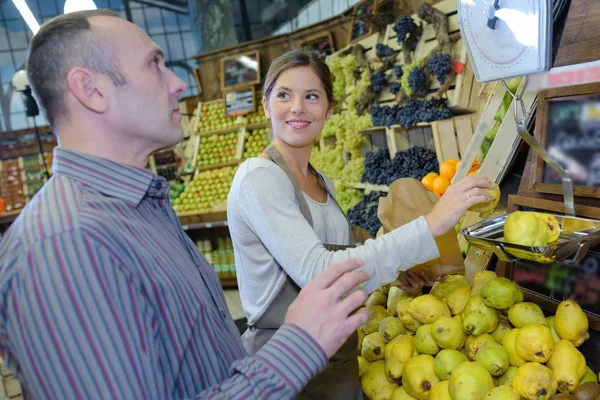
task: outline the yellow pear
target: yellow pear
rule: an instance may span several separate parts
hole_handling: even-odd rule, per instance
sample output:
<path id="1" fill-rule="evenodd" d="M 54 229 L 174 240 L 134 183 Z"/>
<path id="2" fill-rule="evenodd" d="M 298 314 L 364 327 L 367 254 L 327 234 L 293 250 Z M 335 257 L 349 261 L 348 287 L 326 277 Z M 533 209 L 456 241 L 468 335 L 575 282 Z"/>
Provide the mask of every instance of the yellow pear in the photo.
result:
<path id="1" fill-rule="evenodd" d="M 509 354 L 509 360 L 511 365 L 518 367 L 524 365 L 527 361 L 517 353 L 515 344 L 517 336 L 520 330 L 517 328 L 510 331 L 504 336 L 503 341 L 503 346 Z"/>
<path id="2" fill-rule="evenodd" d="M 463 362 L 467 362 L 466 356 L 462 353 L 456 350 L 452 349 L 442 349 L 436 356 L 434 360 L 434 371 L 440 380 L 448 380 L 450 377 L 454 369 Z"/>
<path id="3" fill-rule="evenodd" d="M 498 277 L 486 282 L 482 288 L 481 293 L 485 305 L 497 309 L 508 309 L 516 303 L 523 301 L 523 293 L 518 285 L 509 279 L 502 277 Z"/>
<path id="4" fill-rule="evenodd" d="M 440 282 L 436 282 L 429 293 L 439 298 L 444 298 L 446 293 L 449 293 L 459 287 L 470 286 L 469 282 L 464 275 L 451 275 L 445 280 Z"/>
<path id="5" fill-rule="evenodd" d="M 406 330 L 399 319 L 391 316 L 385 318 L 381 321 L 379 329 L 379 333 L 387 344 L 389 342 L 397 336 L 401 334 L 405 334 Z"/>
<path id="6" fill-rule="evenodd" d="M 370 368 L 371 363 L 365 359 L 361 356 L 358 356 L 359 373 L 359 377 L 360 376 Z"/>
<path id="7" fill-rule="evenodd" d="M 488 193 L 492 198 L 490 201 L 474 205 L 469 208 L 469 211 L 484 213 L 494 210 L 500 198 L 500 189 L 498 184 L 494 182 L 493 188 L 489 189 L 490 188 L 482 188 L 482 190 Z"/>
<path id="8" fill-rule="evenodd" d="M 598 377 L 590 367 L 586 367 L 586 372 L 582 379 L 580 380 L 579 385 L 580 385 L 587 382 L 591 382 L 598 383 Z"/>
<path id="9" fill-rule="evenodd" d="M 569 341 L 576 346 L 579 346 L 585 342 L 589 337 L 588 329 L 589 325 L 586 314 L 582 311 L 580 306 L 575 302 L 571 300 L 567 300 L 560 303 L 555 314 L 555 328 L 557 333 L 561 338 Z"/>
<path id="10" fill-rule="evenodd" d="M 497 277 L 496 273 L 492 271 L 483 270 L 485 271 L 479 271 L 474 274 L 472 280 L 472 285 L 471 296 L 476 296 L 481 294 L 481 291 L 486 282 Z"/>
<path id="11" fill-rule="evenodd" d="M 466 337 L 463 328 L 461 316 L 459 315 L 452 317 L 440 317 L 437 321 L 433 323 L 431 333 L 433 339 L 438 346 L 443 349 L 453 349 L 457 350 L 463 347 Z"/>
<path id="12" fill-rule="evenodd" d="M 415 335 L 415 347 L 417 351 L 421 354 L 428 354 L 434 356 L 440 351 L 440 347 L 436 343 L 433 338 L 431 333 L 432 329 L 432 324 L 426 324 L 419 327 Z"/>
<path id="13" fill-rule="evenodd" d="M 406 292 L 403 290 L 395 286 L 392 286 L 389 290 L 388 294 L 387 299 L 386 307 L 389 314 L 391 307 L 391 303 L 396 299 L 403 297 L 408 297 Z M 395 308 L 394 306 L 394 310 L 395 312 Z"/>
<path id="14" fill-rule="evenodd" d="M 564 339 L 557 343 L 552 355 L 546 365 L 551 369 L 558 384 L 558 391 L 562 393 L 570 393 L 579 385 L 581 378 L 587 373 L 586 361 L 582 353 L 570 342 Z"/>
<path id="15" fill-rule="evenodd" d="M 483 344 L 488 343 L 495 343 L 494 339 L 491 335 L 486 333 L 478 336 L 471 335 L 467 337 L 465 343 L 464 347 L 466 351 L 466 354 L 470 361 L 474 361 L 477 353 Z"/>
<path id="16" fill-rule="evenodd" d="M 484 333 L 491 333 L 497 328 L 499 316 L 498 310 L 485 305 L 481 296 L 478 295 L 470 297 L 461 316 L 462 318 L 463 328 L 466 334 L 471 335 L 480 335 Z"/>
<path id="17" fill-rule="evenodd" d="M 553 215 L 544 213 L 534 213 L 535 216 L 543 222 L 546 226 L 548 230 L 548 243 L 554 242 L 560 235 L 561 230 L 560 225 L 557 219 Z"/>
<path id="18" fill-rule="evenodd" d="M 361 386 L 364 393 L 371 399 L 377 398 L 382 389 L 390 383 L 386 377 L 385 366 L 383 361 L 376 361 L 371 364 L 369 369 L 365 372 L 364 372 L 360 378 Z"/>
<path id="19" fill-rule="evenodd" d="M 494 388 L 494 384 L 493 379 L 487 370 L 481 365 L 476 362 L 466 362 L 457 366 L 450 379 L 449 388 L 451 398 L 455 400 L 484 400 L 488 392 Z"/>
<path id="20" fill-rule="evenodd" d="M 555 329 L 555 316 L 551 316 L 546 319 L 552 335 L 555 341 L 555 342 L 559 342 L 561 339 L 559 335 L 557 333 Z"/>
<path id="21" fill-rule="evenodd" d="M 399 335 L 385 346 L 384 352 L 385 366 L 387 376 L 391 381 L 395 381 L 397 383 L 401 383 L 400 379 L 402 376 L 404 367 L 406 362 L 413 357 L 413 355 L 416 351 L 413 337 L 406 335 Z"/>
<path id="22" fill-rule="evenodd" d="M 403 386 L 399 386 L 401 387 L 396 388 L 393 393 L 391 399 L 392 400 L 417 400 L 415 397 L 407 393 Z"/>
<path id="23" fill-rule="evenodd" d="M 367 335 L 363 340 L 361 352 L 361 356 L 370 362 L 376 361 L 384 358 L 384 350 L 386 343 L 378 332 L 374 332 Z"/>
<path id="24" fill-rule="evenodd" d="M 506 218 L 504 226 L 504 242 L 525 246 L 546 246 L 548 243 L 548 229 L 545 223 L 535 216 L 535 214 L 531 212 L 514 211 Z"/>
<path id="25" fill-rule="evenodd" d="M 521 398 L 519 394 L 510 386 L 500 386 L 493 389 L 486 395 L 485 400 L 520 400 Z"/>
<path id="26" fill-rule="evenodd" d="M 406 330 L 414 333 L 418 328 L 422 324 L 414 318 L 409 312 L 409 307 L 413 300 L 415 299 L 409 298 L 402 300 L 398 302 L 397 309 L 398 318 L 399 318 Z"/>
<path id="27" fill-rule="evenodd" d="M 418 399 L 422 400 L 429 399 L 431 389 L 439 380 L 434 371 L 434 358 L 429 355 L 419 355 L 419 356 L 412 358 L 406 362 L 402 379 L 402 383 L 407 392 Z"/>
<path id="28" fill-rule="evenodd" d="M 382 292 L 378 290 L 377 290 L 372 293 L 369 296 L 365 304 L 367 307 L 369 306 L 382 305 L 380 306 L 386 305 L 387 301 L 387 296 Z"/>
<path id="29" fill-rule="evenodd" d="M 437 320 L 441 316 L 451 316 L 450 312 L 446 304 L 438 298 L 430 294 L 426 294 L 416 298 L 408 305 L 408 311 L 412 317 L 416 319 L 421 324 L 431 324 Z"/>
<path id="30" fill-rule="evenodd" d="M 430 400 L 453 400 L 450 396 L 449 389 L 449 380 L 443 380 L 433 385 L 430 394 Z"/>
<path id="31" fill-rule="evenodd" d="M 501 316 L 499 318 L 499 322 L 497 327 L 491 334 L 491 335 L 499 344 L 503 344 L 503 339 L 506 334 L 514 328 L 508 319 Z"/>
<path id="32" fill-rule="evenodd" d="M 512 386 L 513 379 L 518 369 L 518 367 L 514 366 L 510 365 L 512 366 L 509 366 L 505 373 L 497 379 L 497 386 L 507 385 L 508 386 Z"/>
<path id="33" fill-rule="evenodd" d="M 547 325 L 547 321 L 545 316 L 541 309 L 537 304 L 529 302 L 522 302 L 514 305 L 509 309 L 508 316 L 511 324 L 517 328 L 521 328 L 529 324 L 538 323 Z"/>
<path id="34" fill-rule="evenodd" d="M 383 387 L 377 396 L 374 400 L 391 400 L 394 392 L 396 389 L 400 387 L 400 386 L 395 383 L 388 383 L 387 385 Z"/>
<path id="35" fill-rule="evenodd" d="M 358 329 L 357 330 L 358 342 L 357 351 L 357 355 L 360 355 L 361 353 L 362 347 L 362 343 L 364 339 L 365 335 L 360 328 Z"/>
<path id="36" fill-rule="evenodd" d="M 552 355 L 555 343 L 549 328 L 549 326 L 535 323 L 534 324 L 530 324 L 520 329 L 515 340 L 515 347 L 517 354 L 528 361 L 543 363 L 546 363 Z"/>
<path id="37" fill-rule="evenodd" d="M 495 342 L 486 342 L 480 347 L 476 354 L 475 360 L 486 368 L 492 376 L 497 377 L 503 375 L 509 366 L 509 354 L 503 346 L 494 341 Z"/>
<path id="38" fill-rule="evenodd" d="M 445 301 L 452 315 L 460 315 L 463 311 L 471 295 L 471 286 L 462 286 L 445 295 Z"/>
<path id="39" fill-rule="evenodd" d="M 513 388 L 526 400 L 546 400 L 551 398 L 557 392 L 557 383 L 551 370 L 545 366 L 535 362 L 529 362 L 519 367 L 513 379 Z"/>
<path id="40" fill-rule="evenodd" d="M 372 306 L 368 306 L 367 308 L 369 312 L 369 318 L 367 322 L 359 328 L 364 335 L 367 335 L 374 332 L 377 332 L 380 324 L 383 319 L 388 316 L 386 309 L 380 305 L 376 305 Z"/>

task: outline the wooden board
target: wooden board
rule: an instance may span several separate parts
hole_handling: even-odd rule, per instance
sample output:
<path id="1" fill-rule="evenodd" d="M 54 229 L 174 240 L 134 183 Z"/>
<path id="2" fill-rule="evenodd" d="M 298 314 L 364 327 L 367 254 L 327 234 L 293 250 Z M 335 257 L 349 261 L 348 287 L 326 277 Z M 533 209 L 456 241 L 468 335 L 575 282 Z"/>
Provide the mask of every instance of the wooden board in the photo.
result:
<path id="1" fill-rule="evenodd" d="M 436 145 L 436 152 L 440 166 L 445 160 L 452 158 L 457 160 L 460 158 L 458 148 L 454 124 L 453 119 L 449 119 L 447 120 L 439 121 L 432 123 L 433 138 Z"/>

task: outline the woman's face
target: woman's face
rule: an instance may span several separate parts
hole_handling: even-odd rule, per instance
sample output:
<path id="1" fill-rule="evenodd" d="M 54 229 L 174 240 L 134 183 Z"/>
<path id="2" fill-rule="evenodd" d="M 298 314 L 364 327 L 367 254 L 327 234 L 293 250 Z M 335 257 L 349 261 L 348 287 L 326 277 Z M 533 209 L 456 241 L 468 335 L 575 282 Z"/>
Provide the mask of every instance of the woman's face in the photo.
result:
<path id="1" fill-rule="evenodd" d="M 301 147 L 312 146 L 314 141 L 320 134 L 324 124 L 329 118 L 331 114 L 331 108 L 324 88 L 319 78 L 310 66 L 290 68 L 280 74 L 268 98 L 262 99 L 266 115 L 272 120 L 272 125 L 274 138 L 280 140 L 291 147 Z"/>

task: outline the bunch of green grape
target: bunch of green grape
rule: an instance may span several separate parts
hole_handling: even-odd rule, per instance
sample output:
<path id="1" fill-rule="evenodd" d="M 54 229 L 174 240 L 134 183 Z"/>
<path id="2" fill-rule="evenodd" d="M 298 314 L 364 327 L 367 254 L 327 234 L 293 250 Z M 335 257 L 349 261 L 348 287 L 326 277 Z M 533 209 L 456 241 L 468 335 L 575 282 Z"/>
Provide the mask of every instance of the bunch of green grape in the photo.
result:
<path id="1" fill-rule="evenodd" d="M 364 171 L 364 157 L 357 157 L 349 160 L 346 164 L 342 170 L 340 174 L 340 181 L 347 183 L 355 183 L 360 182 L 361 177 Z"/>
<path id="2" fill-rule="evenodd" d="M 343 57 L 336 57 L 330 58 L 327 62 L 333 76 L 333 93 L 335 101 L 339 101 L 346 95 L 346 87 L 353 85 L 354 81 L 355 60 L 355 56 L 351 54 Z"/>
<path id="3" fill-rule="evenodd" d="M 359 202 L 363 198 L 364 194 L 362 191 L 353 188 L 341 182 L 335 185 L 336 191 L 336 199 L 342 210 L 346 213 Z"/>
<path id="4" fill-rule="evenodd" d="M 310 162 L 317 170 L 323 173 L 332 180 L 340 180 L 341 172 L 344 168 L 343 151 L 342 146 L 335 146 L 327 146 L 323 149 L 319 149 L 318 147 L 314 147 L 311 154 Z"/>
<path id="5" fill-rule="evenodd" d="M 366 89 L 371 86 L 370 74 L 367 68 L 361 74 L 360 78 L 352 89 L 349 95 L 345 101 L 347 110 L 354 112 L 356 111 L 356 100 L 361 96 L 362 96 Z"/>

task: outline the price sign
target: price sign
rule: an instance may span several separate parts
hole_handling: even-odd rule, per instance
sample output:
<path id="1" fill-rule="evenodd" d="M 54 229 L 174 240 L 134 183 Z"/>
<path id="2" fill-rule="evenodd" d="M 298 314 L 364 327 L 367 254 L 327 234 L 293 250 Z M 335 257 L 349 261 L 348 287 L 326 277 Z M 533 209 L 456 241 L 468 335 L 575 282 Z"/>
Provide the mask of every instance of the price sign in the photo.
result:
<path id="1" fill-rule="evenodd" d="M 222 89 L 233 88 L 239 86 L 245 86 L 259 84 L 260 82 L 260 67 L 259 52 L 257 51 L 250 52 L 233 56 L 225 57 L 221 60 L 221 81 Z"/>
<path id="2" fill-rule="evenodd" d="M 256 106 L 255 103 L 255 90 L 253 86 L 245 89 L 224 93 L 225 109 L 226 116 L 232 116 L 243 115 L 255 111 Z"/>

